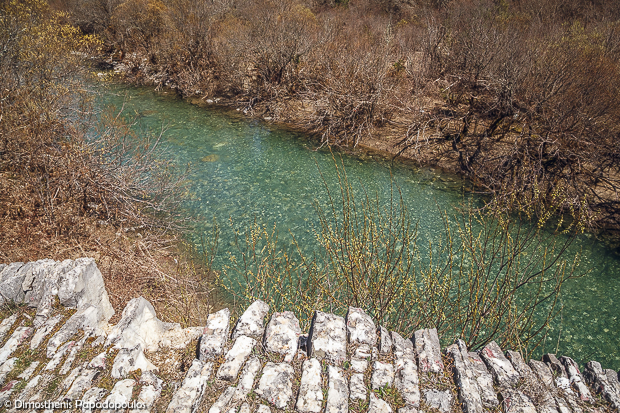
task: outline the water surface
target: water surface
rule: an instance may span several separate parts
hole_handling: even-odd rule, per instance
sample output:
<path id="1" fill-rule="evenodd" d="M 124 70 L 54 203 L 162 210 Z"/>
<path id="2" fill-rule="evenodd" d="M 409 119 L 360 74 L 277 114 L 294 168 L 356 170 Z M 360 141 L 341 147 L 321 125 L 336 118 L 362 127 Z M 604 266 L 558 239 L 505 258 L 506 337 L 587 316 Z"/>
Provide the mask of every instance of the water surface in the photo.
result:
<path id="1" fill-rule="evenodd" d="M 327 150 L 315 151 L 315 144 L 304 135 L 272 126 L 221 110 L 194 106 L 168 93 L 156 93 L 148 89 L 111 86 L 103 94 L 103 101 L 120 107 L 124 102 L 127 112 L 139 114 L 144 123 L 156 129 L 163 123 L 167 125 L 165 139 L 178 165 L 190 164 L 192 169 L 190 195 L 185 206 L 199 223 L 192 236 L 197 243 L 202 236 L 210 236 L 215 221 L 221 230 L 219 251 L 225 251 L 232 246 L 234 235 L 233 227 L 242 231 L 254 222 L 271 226 L 275 223 L 284 244 L 293 234 L 301 245 L 312 248 L 317 220 L 313 202 L 326 206 L 327 200 L 323 179 L 335 190 L 337 185 L 333 155 Z M 562 290 L 561 313 L 552 326 L 547 343 L 536 353 L 551 352 L 572 356 L 581 364 L 593 359 L 601 362 L 604 368 L 620 368 L 620 259 L 613 251 L 587 234 L 578 238 L 570 247 L 569 254 L 581 253 L 579 270 L 590 269 L 586 277 L 568 281 Z M 399 187 L 411 216 L 417 221 L 421 244 L 426 240 L 439 238 L 445 233 L 440 210 L 447 210 L 463 201 L 464 192 L 463 183 L 459 179 L 430 169 L 386 161 L 380 158 L 362 155 L 341 155 L 350 182 L 362 182 L 369 193 L 388 199 L 391 181 Z"/>

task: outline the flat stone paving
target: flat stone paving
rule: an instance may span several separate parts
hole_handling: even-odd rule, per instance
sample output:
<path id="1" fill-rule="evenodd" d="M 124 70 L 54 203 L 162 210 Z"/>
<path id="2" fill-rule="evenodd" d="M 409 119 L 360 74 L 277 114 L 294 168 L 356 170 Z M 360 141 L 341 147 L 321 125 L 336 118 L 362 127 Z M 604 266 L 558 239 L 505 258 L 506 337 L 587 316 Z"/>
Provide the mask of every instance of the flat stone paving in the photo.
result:
<path id="1" fill-rule="evenodd" d="M 461 339 L 442 350 L 436 328 L 430 326 L 407 337 L 379 326 L 362 309 L 350 307 L 345 317 L 316 311 L 309 331 L 301 332 L 299 320 L 293 312 L 273 312 L 266 303 L 257 300 L 237 319 L 225 308 L 210 315 L 205 326 L 183 329 L 177 324 L 160 322 L 151 304 L 140 298 L 131 301 L 116 326 L 109 325 L 110 306 L 100 273 L 92 261 L 82 260 L 57 262 L 49 260 L 0 266 L 0 387 L 0 399 L 5 411 L 51 412 L 55 411 L 208 413 L 269 413 L 298 411 L 304 413 L 382 412 L 415 413 L 478 413 L 502 411 L 506 413 L 545 413 L 620 412 L 620 379 L 617 372 L 603 367 L 595 361 L 587 363 L 582 371 L 571 357 L 546 354 L 542 360 L 525 361 L 519 352 L 502 349 L 493 341 L 478 351 L 471 351 Z M 54 281 L 56 286 L 49 291 L 42 287 L 45 279 Z M 62 284 L 68 273 L 75 282 Z M 83 289 L 71 290 L 77 284 Z"/>

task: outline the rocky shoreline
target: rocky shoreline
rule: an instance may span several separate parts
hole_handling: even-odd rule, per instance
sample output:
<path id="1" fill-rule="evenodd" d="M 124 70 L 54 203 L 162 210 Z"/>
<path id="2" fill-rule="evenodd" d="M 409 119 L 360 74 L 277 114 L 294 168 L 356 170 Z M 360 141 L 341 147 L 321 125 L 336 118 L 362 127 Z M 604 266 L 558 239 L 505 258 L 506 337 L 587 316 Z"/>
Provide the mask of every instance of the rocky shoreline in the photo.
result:
<path id="1" fill-rule="evenodd" d="M 620 411 L 620 383 L 617 373 L 593 361 L 586 364 L 583 374 L 572 358 L 545 354 L 542 361 L 532 360 L 526 363 L 519 352 L 502 350 L 493 342 L 474 353 L 460 340 L 442 350 L 435 328 L 416 331 L 411 340 L 377 325 L 361 309 L 350 307 L 346 317 L 315 311 L 308 334 L 301 330 L 299 321 L 291 311 L 271 313 L 266 303 L 257 300 L 235 321 L 227 308 L 209 315 L 205 326 L 182 328 L 179 324 L 160 322 L 152 305 L 141 296 L 129 301 L 116 325 L 108 324 L 113 314 L 101 274 L 92 258 L 74 260 L 0 264 L 0 292 L 3 311 L 0 327 L 0 403 L 9 411 L 33 406 L 51 412 L 58 408 L 64 411 L 144 411 L 234 413 L 299 411 L 305 413 L 363 411 L 378 413 L 456 412 L 475 413 L 500 409 L 507 413 L 568 413 Z"/>

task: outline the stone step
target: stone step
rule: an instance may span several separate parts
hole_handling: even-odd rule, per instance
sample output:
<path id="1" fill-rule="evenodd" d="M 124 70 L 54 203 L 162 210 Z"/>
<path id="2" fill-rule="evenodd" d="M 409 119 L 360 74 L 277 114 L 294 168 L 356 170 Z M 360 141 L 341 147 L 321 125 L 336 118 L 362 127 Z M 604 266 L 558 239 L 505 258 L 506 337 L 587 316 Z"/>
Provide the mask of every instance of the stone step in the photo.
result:
<path id="1" fill-rule="evenodd" d="M 128 302 L 117 325 L 108 325 L 111 309 L 100 273 L 91 259 L 61 261 L 43 260 L 32 263 L 16 263 L 0 267 L 0 295 L 5 302 L 15 303 L 0 321 L 0 402 L 32 402 L 80 403 L 85 411 L 161 412 L 258 413 L 297 411 L 303 413 L 344 413 L 350 411 L 417 413 L 436 411 L 444 413 L 481 413 L 499 408 L 506 413 L 579 413 L 607 406 L 610 411 L 620 411 L 620 380 L 616 371 L 603 369 L 599 363 L 589 362 L 582 373 L 572 358 L 547 354 L 539 361 L 525 362 L 519 352 L 504 351 L 493 341 L 479 351 L 470 351 L 462 339 L 442 350 L 436 328 L 416 330 L 410 339 L 378 325 L 362 309 L 350 307 L 344 317 L 316 310 L 306 336 L 295 314 L 289 311 L 269 313 L 269 305 L 255 300 L 236 321 L 227 308 L 210 314 L 204 327 L 185 328 L 159 320 L 152 305 L 141 296 Z"/>

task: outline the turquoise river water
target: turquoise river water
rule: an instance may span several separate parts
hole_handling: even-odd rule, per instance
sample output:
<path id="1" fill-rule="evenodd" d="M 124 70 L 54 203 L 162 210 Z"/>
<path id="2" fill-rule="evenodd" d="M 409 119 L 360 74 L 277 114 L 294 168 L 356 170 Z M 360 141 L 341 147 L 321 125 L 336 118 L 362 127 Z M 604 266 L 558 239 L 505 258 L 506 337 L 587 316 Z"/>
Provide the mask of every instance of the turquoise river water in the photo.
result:
<path id="1" fill-rule="evenodd" d="M 292 233 L 301 245 L 312 246 L 315 241 L 313 229 L 318 225 L 313 201 L 327 206 L 327 198 L 319 168 L 330 186 L 337 185 L 332 154 L 326 150 L 315 151 L 316 144 L 303 135 L 257 121 L 249 120 L 235 113 L 192 105 L 169 93 L 157 93 L 145 88 L 109 86 L 102 95 L 103 103 L 121 107 L 124 103 L 127 114 L 138 115 L 143 124 L 156 130 L 163 124 L 167 125 L 165 144 L 177 163 L 191 166 L 190 193 L 185 205 L 198 223 L 192 237 L 197 240 L 212 233 L 214 219 L 220 229 L 220 251 L 225 251 L 232 245 L 234 233 L 229 221 L 238 229 L 254 222 L 271 226 L 275 223 L 284 243 Z M 562 311 L 552 327 L 549 336 L 554 338 L 536 352 L 555 352 L 572 356 L 581 364 L 593 359 L 601 362 L 604 368 L 620 369 L 620 256 L 587 234 L 578 238 L 570 247 L 569 254 L 581 253 L 580 268 L 591 270 L 586 276 L 568 281 L 563 288 L 561 302 Z M 388 197 L 391 180 L 399 187 L 410 214 L 417 222 L 420 240 L 432 239 L 443 234 L 444 228 L 440 211 L 463 201 L 463 183 L 459 179 L 425 168 L 390 162 L 367 154 L 351 155 L 341 154 L 350 182 L 362 182 L 369 194 L 378 193 L 381 199 Z"/>

